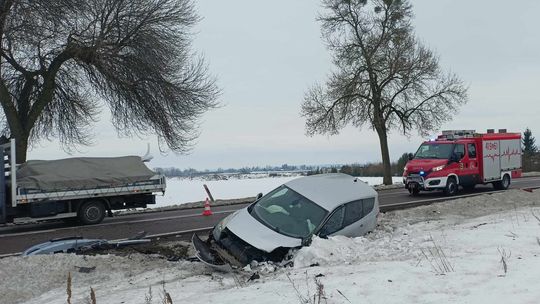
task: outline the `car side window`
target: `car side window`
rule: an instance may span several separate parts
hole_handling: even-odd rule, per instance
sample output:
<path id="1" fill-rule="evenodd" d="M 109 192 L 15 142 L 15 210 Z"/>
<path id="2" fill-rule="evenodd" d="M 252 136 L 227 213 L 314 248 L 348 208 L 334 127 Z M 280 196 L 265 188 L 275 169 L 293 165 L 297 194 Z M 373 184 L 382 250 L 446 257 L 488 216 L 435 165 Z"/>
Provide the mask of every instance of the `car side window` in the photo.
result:
<path id="1" fill-rule="evenodd" d="M 465 146 L 462 144 L 456 144 L 454 149 L 454 153 L 457 154 L 459 159 L 463 158 L 465 154 Z"/>
<path id="2" fill-rule="evenodd" d="M 374 208 L 375 198 L 369 198 L 361 200 L 363 201 L 363 216 L 365 216 L 369 214 L 373 209 Z"/>
<path id="3" fill-rule="evenodd" d="M 467 147 L 468 149 L 468 154 L 469 158 L 476 158 L 476 149 L 475 144 L 471 143 L 469 143 Z"/>
<path id="4" fill-rule="evenodd" d="M 346 204 L 345 207 L 345 215 L 344 219 L 343 226 L 347 226 L 357 221 L 363 217 L 363 213 L 362 200 L 357 200 L 359 201 L 354 201 Z"/>
<path id="5" fill-rule="evenodd" d="M 320 236 L 327 236 L 333 233 L 342 229 L 343 225 L 344 217 L 345 213 L 345 209 L 342 205 L 332 214 L 328 220 L 321 229 L 319 233 Z"/>

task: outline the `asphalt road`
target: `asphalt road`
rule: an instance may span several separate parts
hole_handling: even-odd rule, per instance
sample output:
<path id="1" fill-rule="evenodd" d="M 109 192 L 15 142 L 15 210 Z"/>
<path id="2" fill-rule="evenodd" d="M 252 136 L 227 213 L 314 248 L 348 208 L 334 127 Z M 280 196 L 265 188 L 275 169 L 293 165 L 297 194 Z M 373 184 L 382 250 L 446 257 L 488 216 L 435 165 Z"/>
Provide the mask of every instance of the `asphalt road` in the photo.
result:
<path id="1" fill-rule="evenodd" d="M 37 224 L 17 225 L 11 225 L 0 227 L 0 255 L 21 252 L 33 245 L 57 238 L 76 236 L 82 236 L 86 238 L 104 238 L 110 240 L 128 238 L 142 231 L 146 231 L 150 236 L 185 239 L 194 230 L 205 230 L 209 229 L 230 213 L 247 205 L 220 206 L 212 207 L 213 216 L 201 216 L 202 209 L 189 209 L 127 215 L 110 218 L 106 218 L 101 224 L 89 226 L 71 226 L 63 222 L 49 222 Z M 392 205 L 403 204 L 429 203 L 448 199 L 439 192 L 424 192 L 419 196 L 411 197 L 405 189 L 394 189 L 379 192 L 379 201 L 381 206 L 392 209 Z M 510 188 L 529 188 L 540 187 L 540 177 L 514 179 Z M 461 191 L 455 198 L 493 192 L 492 185 L 479 185 L 474 191 L 468 192 Z"/>

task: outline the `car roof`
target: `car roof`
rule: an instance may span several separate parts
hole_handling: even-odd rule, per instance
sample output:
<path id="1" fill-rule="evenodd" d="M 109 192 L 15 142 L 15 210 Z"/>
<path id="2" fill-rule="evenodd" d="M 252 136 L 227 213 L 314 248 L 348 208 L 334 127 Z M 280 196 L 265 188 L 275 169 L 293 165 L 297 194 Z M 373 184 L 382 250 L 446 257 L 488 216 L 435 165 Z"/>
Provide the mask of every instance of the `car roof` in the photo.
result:
<path id="1" fill-rule="evenodd" d="M 338 173 L 332 173 L 328 174 L 322 174 L 303 177 L 292 180 L 284 184 L 286 186 L 302 195 L 327 210 L 331 211 L 342 204 L 365 198 L 373 197 L 377 197 L 377 192 L 371 186 L 357 178 L 346 174 Z"/>

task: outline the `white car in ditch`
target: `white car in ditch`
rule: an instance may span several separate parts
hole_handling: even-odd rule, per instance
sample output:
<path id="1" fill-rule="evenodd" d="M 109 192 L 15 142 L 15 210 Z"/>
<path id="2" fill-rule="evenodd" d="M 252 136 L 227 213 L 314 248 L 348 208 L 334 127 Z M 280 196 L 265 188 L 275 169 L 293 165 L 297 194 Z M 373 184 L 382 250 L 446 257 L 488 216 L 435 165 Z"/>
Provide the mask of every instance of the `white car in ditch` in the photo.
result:
<path id="1" fill-rule="evenodd" d="M 215 226 L 205 242 L 194 233 L 192 240 L 198 258 L 204 263 L 227 272 L 232 267 L 241 267 L 253 261 L 282 261 L 289 251 L 309 244 L 312 236 L 326 237 L 333 235 L 342 235 L 352 237 L 361 236 L 375 229 L 379 211 L 378 194 L 372 187 L 352 176 L 337 173 L 335 174 L 325 174 L 302 177 L 289 181 L 263 196 L 259 195 L 257 200 L 247 207 L 241 209 L 226 217 Z"/>

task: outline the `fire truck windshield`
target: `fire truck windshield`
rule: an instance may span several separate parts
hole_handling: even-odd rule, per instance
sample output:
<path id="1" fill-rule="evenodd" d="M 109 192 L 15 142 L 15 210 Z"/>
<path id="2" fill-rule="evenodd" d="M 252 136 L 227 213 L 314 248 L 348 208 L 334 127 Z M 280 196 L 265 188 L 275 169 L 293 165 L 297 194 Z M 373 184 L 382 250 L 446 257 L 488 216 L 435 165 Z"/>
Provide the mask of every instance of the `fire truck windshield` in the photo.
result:
<path id="1" fill-rule="evenodd" d="M 420 146 L 415 155 L 413 159 L 449 159 L 454 145 L 450 143 L 440 143 L 432 142 L 430 143 L 425 143 Z"/>

